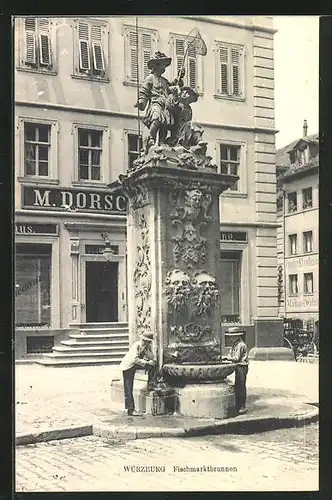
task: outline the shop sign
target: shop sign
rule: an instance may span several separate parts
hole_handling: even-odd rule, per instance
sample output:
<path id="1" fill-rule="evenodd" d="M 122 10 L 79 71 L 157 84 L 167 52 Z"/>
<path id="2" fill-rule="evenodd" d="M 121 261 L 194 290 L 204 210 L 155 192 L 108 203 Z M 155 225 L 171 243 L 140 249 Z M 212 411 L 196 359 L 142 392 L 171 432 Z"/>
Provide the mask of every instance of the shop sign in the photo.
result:
<path id="1" fill-rule="evenodd" d="M 23 208 L 69 211 L 75 211 L 113 213 L 126 213 L 126 199 L 120 191 L 111 194 L 106 192 L 98 192 L 90 190 L 82 190 L 66 188 L 43 188 L 27 186 L 23 186 Z"/>
<path id="2" fill-rule="evenodd" d="M 296 269 L 303 269 L 318 266 L 318 256 L 317 254 L 315 255 L 310 255 L 299 257 L 292 258 L 288 258 L 286 261 L 286 266 L 287 270 Z"/>
<path id="3" fill-rule="evenodd" d="M 287 307 L 290 308 L 302 309 L 304 310 L 308 308 L 318 308 L 318 297 L 316 296 L 312 296 L 310 297 L 301 297 L 297 298 L 297 297 L 287 299 Z"/>
<path id="4" fill-rule="evenodd" d="M 224 242 L 239 242 L 244 243 L 242 242 L 247 242 L 247 233 L 245 232 L 234 232 L 222 231 L 221 234 L 221 241 Z"/>
<path id="5" fill-rule="evenodd" d="M 19 223 L 15 223 L 15 235 L 31 235 L 35 234 L 42 235 L 58 235 L 58 224 L 47 224 Z"/>

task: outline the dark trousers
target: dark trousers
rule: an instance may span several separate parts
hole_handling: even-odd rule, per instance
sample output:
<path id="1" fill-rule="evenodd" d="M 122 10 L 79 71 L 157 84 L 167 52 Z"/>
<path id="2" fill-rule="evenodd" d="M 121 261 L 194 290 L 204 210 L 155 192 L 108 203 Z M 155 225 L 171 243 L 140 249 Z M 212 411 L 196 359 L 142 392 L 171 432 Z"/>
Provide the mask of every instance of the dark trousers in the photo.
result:
<path id="1" fill-rule="evenodd" d="M 135 404 L 133 394 L 133 387 L 135 374 L 137 369 L 143 370 L 141 369 L 143 368 L 137 365 L 134 365 L 133 367 L 127 370 L 123 371 L 124 394 L 125 402 L 125 410 L 135 410 Z M 150 389 L 151 382 L 152 382 L 157 370 L 156 367 L 148 367 L 148 389 Z"/>
<path id="2" fill-rule="evenodd" d="M 128 410 L 134 410 L 135 406 L 133 394 L 133 386 L 135 374 L 137 367 L 134 365 L 133 367 L 127 370 L 123 371 L 124 394 L 125 402 L 125 409 Z"/>
<path id="3" fill-rule="evenodd" d="M 235 372 L 235 392 L 236 410 L 243 408 L 245 408 L 246 404 L 246 381 L 248 370 L 248 365 L 237 365 Z"/>

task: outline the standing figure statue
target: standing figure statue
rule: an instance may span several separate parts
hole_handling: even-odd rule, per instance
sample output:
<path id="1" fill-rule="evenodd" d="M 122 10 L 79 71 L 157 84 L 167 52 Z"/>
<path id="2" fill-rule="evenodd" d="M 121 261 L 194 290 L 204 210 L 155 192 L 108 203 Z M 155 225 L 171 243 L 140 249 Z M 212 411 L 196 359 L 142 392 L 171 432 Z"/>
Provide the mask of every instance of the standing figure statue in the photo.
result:
<path id="1" fill-rule="evenodd" d="M 137 103 L 133 106 L 142 111 L 147 110 L 144 119 L 142 120 L 144 125 L 149 128 L 150 136 L 148 141 L 147 148 L 156 143 L 158 132 L 159 134 L 159 143 L 164 144 L 169 128 L 174 125 L 174 109 L 178 103 L 178 92 L 174 87 L 183 87 L 184 68 L 179 73 L 178 78 L 171 83 L 162 75 L 171 63 L 171 58 L 160 52 L 156 52 L 154 57 L 147 62 L 148 68 L 151 69 L 151 74 L 146 77 L 139 91 Z"/>

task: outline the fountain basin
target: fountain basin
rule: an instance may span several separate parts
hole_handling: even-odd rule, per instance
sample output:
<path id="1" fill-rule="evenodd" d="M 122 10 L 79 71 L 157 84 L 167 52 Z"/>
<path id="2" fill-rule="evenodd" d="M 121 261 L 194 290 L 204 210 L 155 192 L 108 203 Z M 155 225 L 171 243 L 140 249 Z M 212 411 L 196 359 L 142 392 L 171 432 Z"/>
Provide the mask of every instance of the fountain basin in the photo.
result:
<path id="1" fill-rule="evenodd" d="M 218 364 L 167 364 L 163 365 L 163 372 L 165 379 L 175 385 L 178 383 L 182 384 L 194 384 L 219 382 L 224 380 L 235 371 L 235 364 L 231 363 L 222 363 Z"/>

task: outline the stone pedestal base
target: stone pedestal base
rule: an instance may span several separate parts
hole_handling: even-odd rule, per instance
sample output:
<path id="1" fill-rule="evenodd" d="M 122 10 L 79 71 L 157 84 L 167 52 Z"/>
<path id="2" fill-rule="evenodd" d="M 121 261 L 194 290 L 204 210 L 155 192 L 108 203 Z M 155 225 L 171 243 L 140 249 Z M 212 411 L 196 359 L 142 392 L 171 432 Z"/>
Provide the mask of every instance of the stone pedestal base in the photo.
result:
<path id="1" fill-rule="evenodd" d="M 201 418 L 218 418 L 222 419 L 232 417 L 236 415 L 235 408 L 235 395 L 233 386 L 229 381 L 225 381 L 217 384 L 196 384 L 188 385 L 184 388 L 178 389 L 177 411 L 180 415 Z"/>
<path id="2" fill-rule="evenodd" d="M 160 398 L 151 392 L 146 393 L 146 381 L 140 378 L 136 378 L 134 384 L 134 388 L 133 392 L 136 410 L 149 414 L 156 415 L 165 415 L 174 411 L 179 414 L 186 417 L 209 418 L 218 418 L 223 419 L 235 416 L 235 395 L 233 385 L 227 380 L 221 383 L 189 384 L 183 388 L 177 388 L 175 397 Z M 111 401 L 117 403 L 122 403 L 124 409 L 124 398 L 123 383 L 121 379 L 116 379 L 111 382 Z"/>
<path id="3" fill-rule="evenodd" d="M 135 402 L 135 409 L 141 412 L 153 415 L 163 415 L 175 413 L 177 396 L 159 397 L 151 391 L 150 393 L 146 391 L 147 382 L 144 377 L 136 378 L 135 377 L 133 393 Z M 124 408 L 124 392 L 122 379 L 114 379 L 111 383 L 111 401 L 117 403 L 122 403 Z"/>

